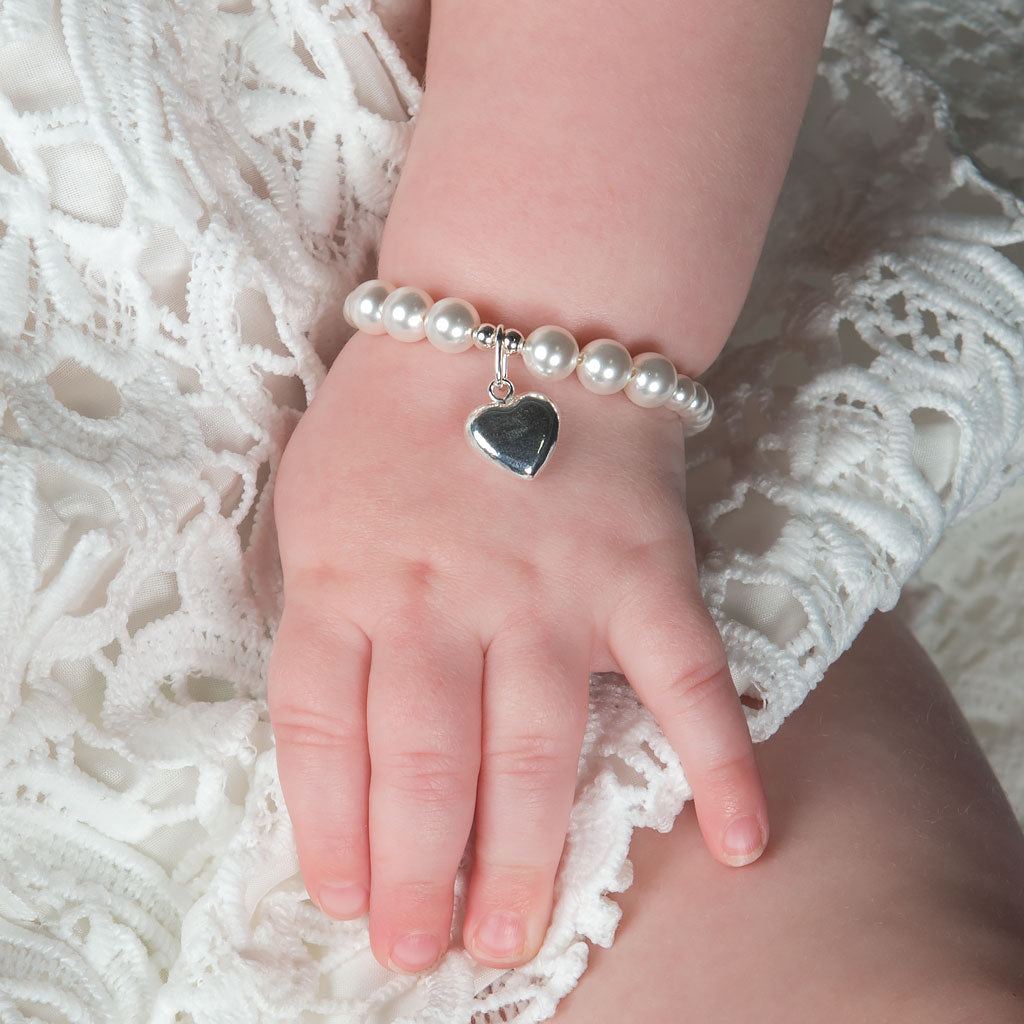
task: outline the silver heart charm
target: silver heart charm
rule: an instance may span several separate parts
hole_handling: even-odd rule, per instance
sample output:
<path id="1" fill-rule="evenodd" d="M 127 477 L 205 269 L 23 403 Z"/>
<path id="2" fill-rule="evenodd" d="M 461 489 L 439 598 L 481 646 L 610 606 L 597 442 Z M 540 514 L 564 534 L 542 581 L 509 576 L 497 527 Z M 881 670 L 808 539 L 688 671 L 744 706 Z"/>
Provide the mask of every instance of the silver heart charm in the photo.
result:
<path id="1" fill-rule="evenodd" d="M 557 440 L 559 421 L 557 409 L 547 397 L 538 393 L 528 393 L 478 408 L 468 418 L 466 424 L 466 436 L 472 448 L 519 477 L 530 479 L 538 474 L 553 450 Z"/>

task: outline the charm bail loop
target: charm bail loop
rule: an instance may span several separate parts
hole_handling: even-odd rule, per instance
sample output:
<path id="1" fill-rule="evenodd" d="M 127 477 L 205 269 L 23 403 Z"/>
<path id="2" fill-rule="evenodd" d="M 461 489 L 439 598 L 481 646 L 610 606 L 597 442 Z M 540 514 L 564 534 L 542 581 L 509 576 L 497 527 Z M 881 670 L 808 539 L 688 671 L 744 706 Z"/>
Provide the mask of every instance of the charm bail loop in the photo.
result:
<path id="1" fill-rule="evenodd" d="M 488 386 L 488 393 L 494 402 L 503 403 L 514 396 L 514 385 L 507 377 L 507 370 L 509 351 L 509 347 L 506 341 L 507 337 L 504 325 L 498 324 L 495 329 L 494 339 L 495 361 L 495 378 Z M 506 394 L 500 399 L 495 393 L 495 388 L 507 388 Z"/>

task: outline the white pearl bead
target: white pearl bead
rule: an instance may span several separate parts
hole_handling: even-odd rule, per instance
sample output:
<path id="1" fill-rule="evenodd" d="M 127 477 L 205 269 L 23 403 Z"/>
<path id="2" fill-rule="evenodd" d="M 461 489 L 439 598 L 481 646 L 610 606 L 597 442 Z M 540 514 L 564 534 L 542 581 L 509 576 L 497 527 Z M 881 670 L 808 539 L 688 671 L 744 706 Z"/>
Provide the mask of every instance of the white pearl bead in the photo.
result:
<path id="1" fill-rule="evenodd" d="M 686 376 L 679 375 L 676 386 L 667 400 L 665 405 L 681 416 L 689 416 L 696 408 L 695 403 L 698 397 L 697 388 L 697 382 Z"/>
<path id="2" fill-rule="evenodd" d="M 386 298 L 382 309 L 381 320 L 387 333 L 397 340 L 411 342 L 422 340 L 425 335 L 424 323 L 427 314 L 433 304 L 432 298 L 423 290 L 408 285 L 396 289 Z"/>
<path id="3" fill-rule="evenodd" d="M 378 335 L 386 333 L 381 317 L 383 304 L 394 287 L 391 283 L 379 280 L 370 280 L 358 285 L 346 298 L 343 310 L 346 321 L 352 326 L 366 333 Z"/>
<path id="4" fill-rule="evenodd" d="M 481 321 L 477 310 L 468 302 L 458 298 L 451 297 L 442 299 L 434 303 L 426 317 L 424 327 L 427 339 L 438 349 L 448 352 L 461 352 L 471 347 L 474 342 L 474 333 Z"/>
<path id="5" fill-rule="evenodd" d="M 591 392 L 602 395 L 613 394 L 623 389 L 628 381 L 632 370 L 632 357 L 627 349 L 618 342 L 610 339 L 597 339 L 589 343 L 583 348 L 576 372 L 581 383 Z"/>
<path id="6" fill-rule="evenodd" d="M 658 353 L 647 352 L 637 356 L 634 361 L 636 373 L 625 386 L 625 393 L 636 405 L 647 408 L 658 406 L 666 402 L 677 384 L 677 372 L 673 363 Z"/>
<path id="7" fill-rule="evenodd" d="M 709 425 L 714 413 L 714 403 L 703 385 L 685 376 L 680 376 L 676 386 L 668 400 L 665 404 L 679 415 L 683 423 L 685 434 L 689 436 L 699 433 Z"/>
<path id="8" fill-rule="evenodd" d="M 714 401 L 700 382 L 695 382 L 696 396 L 683 420 L 686 435 L 691 436 L 701 432 L 709 426 L 715 411 Z"/>
<path id="9" fill-rule="evenodd" d="M 536 329 L 527 337 L 522 350 L 522 356 L 527 367 L 534 375 L 549 380 L 558 380 L 567 377 L 576 367 L 579 354 L 579 347 L 573 335 L 564 328 L 552 325 L 546 325 Z"/>

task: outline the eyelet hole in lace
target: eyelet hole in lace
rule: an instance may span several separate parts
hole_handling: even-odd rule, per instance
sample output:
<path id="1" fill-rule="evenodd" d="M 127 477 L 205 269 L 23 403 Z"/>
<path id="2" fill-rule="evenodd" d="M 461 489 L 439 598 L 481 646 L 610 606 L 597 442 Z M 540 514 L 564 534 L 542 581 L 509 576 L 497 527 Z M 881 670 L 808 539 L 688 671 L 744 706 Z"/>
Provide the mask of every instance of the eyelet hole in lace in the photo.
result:
<path id="1" fill-rule="evenodd" d="M 773 644 L 783 647 L 808 626 L 807 615 L 802 606 L 789 589 L 775 584 L 760 583 L 754 584 L 734 579 L 727 582 L 723 610 L 728 617 L 767 636 Z"/>
<path id="2" fill-rule="evenodd" d="M 57 401 L 70 410 L 90 419 L 110 419 L 119 415 L 122 408 L 121 397 L 115 385 L 73 359 L 63 359 L 46 378 Z"/>
<path id="3" fill-rule="evenodd" d="M 959 460 L 961 431 L 957 423 L 947 413 L 929 407 L 921 407 L 912 411 L 911 420 L 914 427 L 914 443 L 912 453 L 914 463 L 942 500 L 949 496 L 951 485 Z"/>
<path id="4" fill-rule="evenodd" d="M 177 586 L 177 578 L 174 573 L 160 572 L 152 575 L 141 585 L 136 595 L 136 607 L 129 616 L 126 625 L 127 631 L 131 637 L 144 627 L 179 610 L 182 604 Z"/>
<path id="5" fill-rule="evenodd" d="M 754 489 L 746 491 L 742 506 L 721 516 L 712 529 L 717 540 L 726 547 L 740 548 L 755 555 L 765 554 L 773 547 L 790 515 L 787 510 L 776 504 Z"/>
<path id="6" fill-rule="evenodd" d="M 39 147 L 39 154 L 45 165 L 50 183 L 50 200 L 53 206 L 78 220 L 114 229 L 121 224 L 126 196 L 124 185 L 103 148 L 95 144 L 81 142 L 55 147 Z"/>
<path id="7" fill-rule="evenodd" d="M 746 692 L 740 695 L 740 703 L 745 707 L 757 711 L 761 711 L 765 709 L 768 703 L 766 698 L 762 695 L 755 693 Z"/>

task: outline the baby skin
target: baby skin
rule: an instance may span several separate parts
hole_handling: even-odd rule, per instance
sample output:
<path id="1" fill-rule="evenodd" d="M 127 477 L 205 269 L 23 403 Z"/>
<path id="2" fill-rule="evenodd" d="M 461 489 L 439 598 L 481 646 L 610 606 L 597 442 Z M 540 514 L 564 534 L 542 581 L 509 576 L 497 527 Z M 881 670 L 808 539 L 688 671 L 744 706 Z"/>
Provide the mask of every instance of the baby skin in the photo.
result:
<path id="1" fill-rule="evenodd" d="M 470 450 L 463 435 L 466 416 L 485 402 L 494 357 L 476 350 L 457 355 L 358 333 L 346 345 L 288 445 L 277 480 L 275 506 L 285 584 L 285 606 L 270 665 L 269 696 L 282 782 L 308 891 L 324 912 L 340 919 L 368 914 L 372 947 L 380 962 L 400 972 L 428 969 L 448 947 L 455 874 L 472 829 L 474 858 L 462 941 L 478 962 L 503 968 L 529 960 L 543 941 L 572 802 L 591 672 L 621 671 L 659 722 L 688 775 L 703 841 L 717 862 L 740 867 L 758 858 L 768 839 L 768 811 L 746 724 L 717 630 L 701 599 L 685 502 L 683 431 L 674 413 L 588 393 L 573 377 L 541 387 L 562 414 L 558 447 L 536 480 L 519 480 Z M 581 341 L 613 337 L 635 353 L 657 350 L 695 377 L 717 356 L 742 304 L 805 105 L 829 9 L 825 0 L 654 3 L 434 0 L 423 107 L 383 237 L 377 277 L 471 300 L 485 319 L 528 331 L 547 322 L 567 327 Z M 535 385 L 514 357 L 509 374 L 523 391 Z"/>

